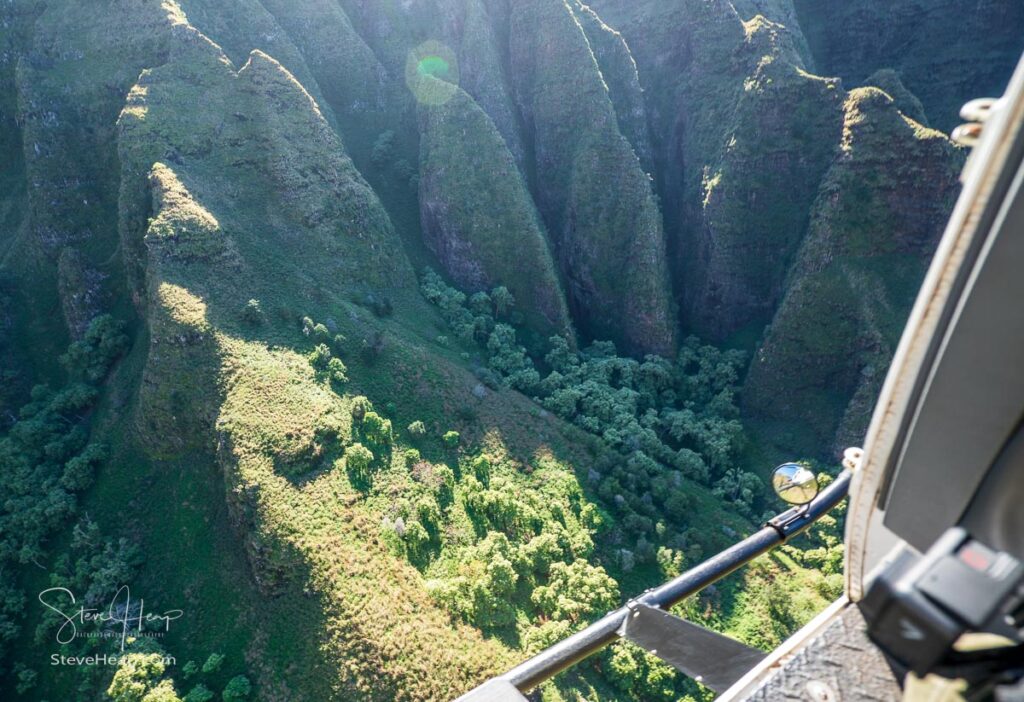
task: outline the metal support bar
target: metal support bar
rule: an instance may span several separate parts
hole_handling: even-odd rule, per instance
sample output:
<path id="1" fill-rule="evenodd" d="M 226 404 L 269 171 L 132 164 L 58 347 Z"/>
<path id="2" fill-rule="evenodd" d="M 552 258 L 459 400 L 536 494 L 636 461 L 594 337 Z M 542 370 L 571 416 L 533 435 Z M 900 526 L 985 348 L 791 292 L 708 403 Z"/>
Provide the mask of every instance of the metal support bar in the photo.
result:
<path id="1" fill-rule="evenodd" d="M 793 508 L 779 515 L 767 525 L 747 538 L 676 578 L 636 598 L 632 602 L 665 610 L 723 578 L 750 561 L 805 530 L 818 519 L 828 512 L 846 497 L 852 475 L 849 470 L 845 470 L 808 505 Z M 617 639 L 619 631 L 631 611 L 628 605 L 606 615 L 590 626 L 545 650 L 498 678 L 509 683 L 522 692 L 527 692 L 569 667 L 583 660 Z"/>
<path id="2" fill-rule="evenodd" d="M 718 693 L 724 692 L 765 658 L 765 653 L 726 636 L 676 616 L 664 610 L 641 604 L 630 604 L 631 614 L 625 620 L 620 635 L 636 644 L 682 672 Z"/>
<path id="3" fill-rule="evenodd" d="M 493 679 L 464 696 L 460 698 L 460 702 L 527 702 L 527 698 L 522 695 L 515 687 L 506 681 L 499 679 Z"/>

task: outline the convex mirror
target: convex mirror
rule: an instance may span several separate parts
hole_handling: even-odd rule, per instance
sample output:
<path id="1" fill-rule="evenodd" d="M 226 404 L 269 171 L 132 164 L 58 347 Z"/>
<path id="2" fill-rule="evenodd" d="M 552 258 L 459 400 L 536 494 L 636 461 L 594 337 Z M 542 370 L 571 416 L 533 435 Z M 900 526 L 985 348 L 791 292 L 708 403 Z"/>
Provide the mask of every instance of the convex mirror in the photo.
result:
<path id="1" fill-rule="evenodd" d="M 819 488 L 815 474 L 805 466 L 795 463 L 787 463 L 777 467 L 773 472 L 772 485 L 777 495 L 786 502 L 792 505 L 803 505 L 809 503 L 817 496 Z"/>

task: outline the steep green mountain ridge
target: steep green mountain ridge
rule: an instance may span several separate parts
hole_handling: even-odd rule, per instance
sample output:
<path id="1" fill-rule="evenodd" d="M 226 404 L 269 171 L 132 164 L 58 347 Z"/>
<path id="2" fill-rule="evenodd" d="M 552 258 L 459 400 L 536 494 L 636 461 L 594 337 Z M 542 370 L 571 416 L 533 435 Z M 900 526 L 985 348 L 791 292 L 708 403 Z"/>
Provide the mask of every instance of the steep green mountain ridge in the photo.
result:
<path id="1" fill-rule="evenodd" d="M 566 304 L 544 229 L 512 155 L 490 117 L 461 89 L 442 105 L 422 105 L 420 121 L 421 154 L 419 170 L 420 203 L 425 240 L 459 288 L 467 292 L 488 291 L 503 282 L 528 316 L 526 324 L 545 337 L 555 334 L 573 336 Z"/>
<path id="2" fill-rule="evenodd" d="M 840 3 L 794 0 L 793 5 L 820 72 L 838 76 L 851 85 L 872 85 L 871 76 L 877 69 L 894 69 L 910 91 L 921 101 L 931 121 L 937 128 L 950 131 L 957 123 L 959 109 L 968 94 L 977 97 L 1001 96 L 1007 79 L 1006 67 L 1014 64 L 1020 57 L 1020 28 L 1024 20 L 1024 7 L 1017 3 L 980 3 L 967 10 L 958 3 L 947 1 L 899 0 L 889 3 L 855 0 Z"/>
<path id="3" fill-rule="evenodd" d="M 571 7 L 557 0 L 532 0 L 516 7 L 511 16 L 510 60 L 516 68 L 512 84 L 528 131 L 532 136 L 536 189 L 541 210 L 553 238 L 575 321 L 590 338 L 609 338 L 631 352 L 673 352 L 674 338 L 662 224 L 651 184 L 628 140 L 622 135 L 609 92 L 586 34 Z M 561 65 L 574 65 L 572 73 L 558 70 Z"/>
<path id="4" fill-rule="evenodd" d="M 943 224 L 958 190 L 959 159 L 946 138 L 901 114 L 890 96 L 873 87 L 854 90 L 846 98 L 842 144 L 834 157 L 812 210 L 810 228 L 790 275 L 789 286 L 748 374 L 745 397 L 750 413 L 772 421 L 770 433 L 783 438 L 790 432 L 825 436 L 839 427 L 835 448 L 856 444 L 862 437 L 917 288 L 933 249 L 937 230 Z M 900 186 L 908 181 L 918 184 L 912 196 Z"/>
<path id="5" fill-rule="evenodd" d="M 417 0 L 96 0 L 16 0 L 0 5 L 0 464 L 11 479 L 0 513 L 0 695 L 17 699 L 115 699 L 136 668 L 78 670 L 47 665 L 53 626 L 34 594 L 51 583 L 73 583 L 101 606 L 111 583 L 129 580 L 153 606 L 181 607 L 186 618 L 163 638 L 131 643 L 133 665 L 166 650 L 179 662 L 142 675 L 150 699 L 205 699 L 202 689 L 251 688 L 257 699 L 444 700 L 732 541 L 772 509 L 753 461 L 788 455 L 831 462 L 840 448 L 859 441 L 905 316 L 955 195 L 963 154 L 936 130 L 971 81 L 999 87 L 1019 49 L 1004 28 L 1022 24 L 1012 3 L 995 3 L 971 19 L 974 36 L 999 28 L 985 61 L 962 62 L 964 44 L 858 53 L 857 43 L 884 3 L 850 3 L 850 31 L 809 3 L 707 0 Z M 805 549 L 790 547 L 687 604 L 687 614 L 761 647 L 773 646 L 837 593 L 842 549 L 826 528 Z M 702 699 L 705 691 L 633 648 L 618 647 L 541 691 L 544 701 Z M 948 37 L 943 0 L 914 0 L 892 10 L 927 37 Z M 53 505 L 31 534 L 20 528 L 44 505 Z M 100 639 L 72 644 L 77 652 L 106 651 Z M 917 6 L 933 9 L 917 28 Z"/>

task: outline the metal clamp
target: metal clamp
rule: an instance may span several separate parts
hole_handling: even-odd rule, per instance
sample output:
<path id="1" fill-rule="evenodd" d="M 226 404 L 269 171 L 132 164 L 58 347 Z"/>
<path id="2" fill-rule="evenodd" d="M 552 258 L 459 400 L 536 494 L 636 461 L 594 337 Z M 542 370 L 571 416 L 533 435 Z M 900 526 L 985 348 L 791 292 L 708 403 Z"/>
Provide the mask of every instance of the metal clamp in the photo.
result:
<path id="1" fill-rule="evenodd" d="M 967 103 L 961 108 L 960 115 L 968 123 L 960 125 L 953 130 L 950 137 L 952 141 L 967 147 L 974 147 L 980 140 L 985 122 L 989 119 L 993 111 L 999 105 L 999 100 L 992 98 L 978 98 Z"/>

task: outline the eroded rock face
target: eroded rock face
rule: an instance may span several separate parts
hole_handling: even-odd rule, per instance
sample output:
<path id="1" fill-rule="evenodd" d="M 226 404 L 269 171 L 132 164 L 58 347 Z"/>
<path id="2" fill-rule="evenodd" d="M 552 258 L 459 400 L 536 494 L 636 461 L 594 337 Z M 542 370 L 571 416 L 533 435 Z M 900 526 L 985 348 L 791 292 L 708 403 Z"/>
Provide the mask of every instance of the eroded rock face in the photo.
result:
<path id="1" fill-rule="evenodd" d="M 262 595 L 278 603 L 312 598 L 318 621 L 301 624 L 317 676 L 294 678 L 287 663 L 257 671 L 259 688 L 280 699 L 449 700 L 512 661 L 512 651 L 451 618 L 428 597 L 421 573 L 386 549 L 379 527 L 332 476 L 343 443 L 352 437 L 350 398 L 315 371 L 296 323 L 300 315 L 323 313 L 333 342 L 354 358 L 365 348 L 399 360 L 372 370 L 366 358 L 351 362 L 353 383 L 369 381 L 382 396 L 408 397 L 447 418 L 469 402 L 486 409 L 480 424 L 529 436 L 510 448 L 534 455 L 556 421 L 544 411 L 531 423 L 536 405 L 507 389 L 486 390 L 454 352 L 437 350 L 437 319 L 417 292 L 412 264 L 438 264 L 468 292 L 503 284 L 512 290 L 527 327 L 537 333 L 615 340 L 621 352 L 671 354 L 680 331 L 756 350 L 744 397 L 747 419 L 779 444 L 814 456 L 861 433 L 909 305 L 956 190 L 959 154 L 942 136 L 921 126 L 941 101 L 1012 64 L 1006 34 L 992 60 L 966 63 L 950 27 L 921 32 L 951 39 L 931 55 L 918 49 L 860 56 L 810 4 L 771 0 L 129 0 L 0 2 L 0 152 L 16 154 L 0 170 L 0 431 L 9 423 L 11 372 L 26 369 L 15 344 L 50 357 L 109 299 L 128 317 L 131 295 L 147 347 L 126 363 L 116 392 L 132 398 L 129 427 L 154 474 L 200 455 L 239 530 L 236 540 Z M 446 104 L 418 104 L 406 81 L 408 53 L 431 39 L 454 55 L 459 86 Z M 835 14 L 859 43 L 877 29 L 881 3 L 854 0 Z M 978 9 L 986 25 L 1020 26 L 1019 6 L 1003 1 Z M 950 0 L 890 2 L 907 26 Z M 291 612 L 279 608 L 253 639 L 271 639 Z M 397 152 L 375 164 L 375 144 L 389 131 Z M 868 76 L 879 90 L 844 92 Z M 24 391 L 39 379 L 28 370 L 16 380 Z M 930 69 L 945 76 L 930 88 L 921 81 Z M 265 312 L 247 319 L 247 299 Z M 813 73 L 840 73 L 847 85 Z M 809 44 L 798 23 L 818 34 Z"/>
<path id="2" fill-rule="evenodd" d="M 905 87 L 897 72 L 889 67 L 874 72 L 866 81 L 866 85 L 879 88 L 893 99 L 896 108 L 906 116 L 924 126 L 930 126 L 921 101 Z"/>
<path id="3" fill-rule="evenodd" d="M 87 264 L 78 250 L 68 247 L 63 250 L 58 259 L 58 291 L 65 323 L 72 339 L 76 340 L 82 338 L 92 319 L 101 313 L 103 292 L 102 287 L 104 276 L 100 271 Z"/>
<path id="4" fill-rule="evenodd" d="M 351 21 L 339 3 L 329 0 L 307 0 L 299 4 L 285 0 L 261 0 L 261 4 L 270 12 L 300 52 L 328 104 L 332 107 L 339 120 L 339 128 L 344 134 L 349 127 L 348 122 L 377 112 L 383 106 L 387 74 L 375 55 L 353 26 Z M 268 52 L 288 68 L 289 62 L 272 51 Z M 305 85 L 298 72 L 291 71 Z"/>
<path id="5" fill-rule="evenodd" d="M 11 426 L 16 419 L 16 410 L 22 404 L 19 400 L 27 390 L 25 386 L 27 381 L 14 342 L 14 300 L 11 295 L 11 285 L 0 282 L 0 369 L 0 426 L 5 428 Z"/>
<path id="6" fill-rule="evenodd" d="M 517 5 L 511 14 L 510 47 L 515 94 L 527 129 L 533 140 L 537 192 L 540 209 L 553 239 L 574 320 L 584 336 L 611 339 L 630 353 L 672 353 L 675 343 L 675 322 L 672 308 L 662 221 L 651 183 L 629 141 L 621 134 L 612 102 L 587 36 L 570 7 L 556 0 L 533 0 Z M 575 67 L 569 72 L 557 68 L 567 65 Z"/>
<path id="7" fill-rule="evenodd" d="M 649 173 L 653 172 L 653 156 L 644 97 L 635 60 L 621 33 L 605 23 L 599 15 L 589 6 L 574 0 L 574 13 L 586 35 L 605 81 L 616 115 L 620 131 L 630 142 L 644 170 Z"/>
<path id="8" fill-rule="evenodd" d="M 108 173 L 117 171 L 113 127 L 124 97 L 142 68 L 160 63 L 167 52 L 159 27 L 168 13 L 155 5 L 119 1 L 100 14 L 77 2 L 48 3 L 34 21 L 30 47 L 24 48 L 24 58 L 16 75 L 27 179 L 34 185 L 29 190 L 31 229 L 38 248 L 54 263 L 64 246 L 86 244 L 101 261 L 116 248 L 117 240 L 110 213 L 116 210 L 117 190 Z"/>
<path id="9" fill-rule="evenodd" d="M 788 289 L 751 366 L 744 392 L 744 407 L 748 415 L 767 423 L 782 441 L 805 450 L 831 444 L 857 443 L 862 437 L 908 312 L 958 190 L 959 152 L 942 134 L 919 125 L 900 113 L 891 97 L 876 88 L 852 90 L 844 105 L 843 136 L 814 205 L 810 229 L 795 262 Z"/>
<path id="10" fill-rule="evenodd" d="M 18 93 L 16 76 L 18 59 L 28 41 L 27 36 L 34 21 L 33 6 L 27 3 L 22 4 L 6 3 L 0 9 L 0 26 L 4 27 L 0 34 L 0 152 L 3 156 L 3 166 L 0 170 L 0 252 L 0 256 L 6 255 L 17 247 L 18 236 L 26 225 L 27 189 L 22 128 L 18 118 Z M 43 148 L 34 142 L 26 146 L 34 151 Z"/>
<path id="11" fill-rule="evenodd" d="M 511 291 L 530 328 L 545 338 L 550 335 L 573 336 L 568 311 L 543 227 L 513 156 L 491 120 L 466 92 L 456 88 L 449 100 L 437 105 L 420 105 L 420 209 L 425 240 L 454 282 L 465 292 L 487 291 L 502 284 Z"/>
<path id="12" fill-rule="evenodd" d="M 797 14 L 820 74 L 840 76 L 848 86 L 873 85 L 868 78 L 878 69 L 893 68 L 911 92 L 918 97 L 931 124 L 946 132 L 956 126 L 960 105 L 972 98 L 1001 95 L 1022 49 L 1021 33 L 1024 26 L 1024 5 L 1017 2 L 980 2 L 966 6 L 954 0 L 898 0 L 882 3 L 871 0 L 851 0 L 847 2 L 821 2 L 817 0 L 794 0 Z"/>
<path id="13" fill-rule="evenodd" d="M 895 107 L 920 125 L 903 133 L 925 134 L 928 123 L 952 127 L 948 114 L 979 91 L 1000 94 L 1024 43 L 1016 29 L 1023 25 L 1018 6 L 992 2 L 959 25 L 945 0 L 843 4 L 799 2 L 795 5 L 764 0 L 660 3 L 652 0 L 626 4 L 608 0 L 594 0 L 592 7 L 623 36 L 636 62 L 650 128 L 656 181 L 666 224 L 672 283 L 680 307 L 682 328 L 718 342 L 758 351 L 749 378 L 747 417 L 752 423 L 764 422 L 773 441 L 789 450 L 818 451 L 860 431 L 886 369 L 893 344 L 907 314 L 919 275 L 952 204 L 951 174 L 959 168 L 959 156 L 949 147 L 930 152 L 913 139 L 902 156 L 936 178 L 925 187 L 894 177 L 885 199 L 912 221 L 878 217 L 872 226 L 879 242 L 915 242 L 916 264 L 889 268 L 879 259 L 858 283 L 831 287 L 822 297 L 833 302 L 857 299 L 864 318 L 888 320 L 869 362 L 861 351 L 849 351 L 850 367 L 837 360 L 839 349 L 827 349 L 817 361 L 824 375 L 799 376 L 799 355 L 779 339 L 789 333 L 806 341 L 836 324 L 836 337 L 844 336 L 843 313 L 830 315 L 831 303 L 818 303 L 802 317 L 793 311 L 813 304 L 806 285 L 807 247 L 821 235 L 823 202 L 852 200 L 855 189 L 866 187 L 869 167 L 899 172 L 906 166 L 893 161 L 851 166 L 841 194 L 835 182 L 844 168 L 832 156 L 849 138 L 846 89 L 877 84 L 895 99 Z M 860 216 L 856 207 L 843 207 L 828 216 L 835 226 L 855 226 Z M 965 55 L 995 57 L 980 67 Z M 845 80 L 815 77 L 839 74 Z M 818 393 L 810 385 L 828 386 Z M 780 332 L 791 319 L 790 332 Z"/>
<path id="14" fill-rule="evenodd" d="M 672 281 L 681 306 L 681 326 L 712 340 L 751 347 L 778 304 L 788 268 L 807 227 L 807 212 L 840 130 L 842 91 L 837 81 L 820 78 L 808 73 L 807 53 L 799 29 L 779 22 L 792 22 L 792 13 L 778 3 L 733 3 L 717 2 L 643 3 L 628 8 L 608 1 L 595 3 L 620 28 L 636 58 L 650 122 L 655 168 L 668 233 Z"/>
<path id="15" fill-rule="evenodd" d="M 736 61 L 733 54 L 747 41 L 743 21 L 731 4 L 720 0 L 667 3 L 644 0 L 629 5 L 607 0 L 592 3 L 602 18 L 622 34 L 636 62 L 650 128 L 655 178 L 665 225 L 671 277 L 676 300 L 680 300 L 683 326 L 688 328 L 686 299 L 692 286 L 688 276 L 695 259 L 693 240 L 701 219 L 705 170 L 718 159 L 743 83 L 751 67 Z"/>
<path id="16" fill-rule="evenodd" d="M 797 12 L 792 0 L 733 0 L 733 5 L 743 20 L 751 20 L 759 15 L 768 20 L 786 27 L 792 34 L 795 46 L 804 63 L 811 72 L 817 73 L 813 58 L 800 24 Z"/>
<path id="17" fill-rule="evenodd" d="M 949 111 L 976 91 L 997 93 L 1017 56 L 1022 9 L 1016 3 L 988 2 L 959 18 L 948 0 L 852 1 L 841 6 L 777 0 L 573 1 L 441 0 L 304 0 L 296 4 L 277 0 L 184 0 L 175 4 L 113 2 L 97 13 L 70 2 L 6 4 L 0 56 L 0 141 L 20 153 L 5 174 L 0 240 L 18 242 L 19 280 L 38 280 L 39 310 L 12 313 L 15 327 L 44 308 L 65 310 L 72 333 L 96 306 L 78 303 L 116 294 L 125 278 L 140 311 L 147 309 L 143 238 L 119 240 L 115 231 L 146 231 L 150 199 L 131 196 L 149 176 L 148 167 L 118 183 L 112 122 L 138 72 L 165 64 L 176 50 L 171 25 L 191 27 L 213 41 L 237 70 L 254 49 L 285 68 L 372 183 L 402 239 L 390 247 L 371 241 L 374 260 L 354 276 L 367 291 L 389 282 L 387 267 L 408 269 L 402 249 L 422 236 L 429 249 L 450 277 L 468 290 L 507 283 L 538 333 L 578 331 L 583 341 L 608 337 L 629 353 L 672 353 L 677 334 L 695 332 L 708 340 L 754 350 L 798 279 L 805 244 L 842 133 L 844 89 L 874 83 L 894 98 L 898 110 L 919 123 L 948 126 Z M 309 185 L 310 170 L 295 166 L 304 139 L 328 143 L 323 130 L 311 129 L 265 141 L 267 174 L 304 209 L 299 223 L 325 234 L 387 228 L 376 207 L 350 212 Z M 420 125 L 428 139 L 420 145 L 419 108 L 407 82 L 409 53 L 432 40 L 453 60 L 461 98 Z M 215 148 L 217 140 L 199 130 L 156 157 L 174 170 L 181 159 Z M 455 168 L 413 167 L 420 155 L 445 152 L 467 154 Z M 394 146 L 381 162 L 374 160 L 375 143 L 390 131 Z M 224 106 L 231 132 L 254 115 Z M 340 179 L 339 192 L 367 192 L 366 181 Z M 71 246 L 82 264 L 58 270 L 58 259 Z M 526 244 L 515 258 L 499 245 L 520 237 Z M 919 212 L 916 192 L 906 191 L 902 206 Z M 268 77 L 264 92 L 272 96 L 287 87 Z M 886 220 L 878 236 L 904 237 Z M 337 274 L 353 277 L 338 253 Z M 103 282 L 77 273 L 101 269 Z M 844 390 L 833 399 L 845 407 L 849 393 Z"/>
<path id="18" fill-rule="evenodd" d="M 315 8 L 285 14 L 273 11 L 279 9 L 278 3 L 255 0 L 175 0 L 191 25 L 215 42 L 229 59 L 239 68 L 246 62 L 251 51 L 258 50 L 270 56 L 285 66 L 328 113 L 329 120 L 333 117 L 313 73 L 296 44 L 295 38 L 310 41 L 309 33 L 313 30 L 290 32 L 278 21 L 278 17 L 287 18 L 287 22 L 296 22 L 292 26 L 298 29 L 304 15 L 315 13 Z M 336 41 L 341 44 L 347 37 L 340 33 Z"/>
<path id="19" fill-rule="evenodd" d="M 748 338 L 764 327 L 778 304 L 792 259 L 807 229 L 808 212 L 840 134 L 842 92 L 838 82 L 809 75 L 804 70 L 788 29 L 759 18 L 746 24 L 746 39 L 736 50 L 734 60 L 751 72 L 742 84 L 719 154 L 704 166 L 700 211 L 693 213 L 692 230 L 684 237 L 692 254 L 684 263 L 688 320 L 693 327 L 707 337 L 723 341 L 745 331 Z"/>
<path id="20" fill-rule="evenodd" d="M 507 19 L 503 18 L 500 8 L 493 7 L 485 0 L 437 0 L 443 35 L 456 53 L 458 61 L 460 87 L 467 92 L 491 119 L 520 168 L 526 168 L 526 153 L 511 92 L 505 55 L 507 44 Z"/>
<path id="21" fill-rule="evenodd" d="M 77 2 L 27 2 L 6 3 L 0 13 L 0 116 L 0 192 L 0 270 L 16 282 L 24 297 L 13 315 L 27 362 L 22 367 L 29 382 L 52 381 L 50 369 L 30 359 L 58 356 L 67 340 L 81 334 L 102 300 L 117 300 L 124 294 L 117 228 L 118 168 L 114 126 L 125 95 L 143 68 L 163 62 L 167 52 L 161 29 L 169 12 L 158 3 L 108 2 L 100 9 Z"/>

